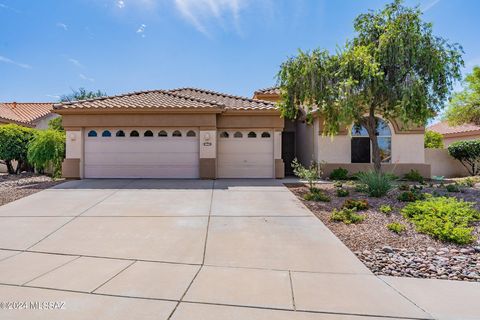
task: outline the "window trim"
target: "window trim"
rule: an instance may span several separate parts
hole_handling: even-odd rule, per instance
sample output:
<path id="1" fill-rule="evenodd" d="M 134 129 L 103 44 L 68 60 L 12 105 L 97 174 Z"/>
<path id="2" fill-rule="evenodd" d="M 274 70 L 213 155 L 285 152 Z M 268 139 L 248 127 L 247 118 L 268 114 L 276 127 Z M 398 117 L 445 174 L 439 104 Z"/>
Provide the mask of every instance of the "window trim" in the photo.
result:
<path id="1" fill-rule="evenodd" d="M 262 131 L 261 138 L 271 138 L 271 136 L 270 132 L 268 132 L 264 131 L 263 133 Z"/>
<path id="2" fill-rule="evenodd" d="M 97 131 L 95 130 L 91 130 L 87 133 L 87 137 L 98 137 Z"/>
<path id="3" fill-rule="evenodd" d="M 247 136 L 247 138 L 257 138 L 257 133 L 253 131 L 250 131 Z"/>
<path id="4" fill-rule="evenodd" d="M 125 130 L 117 130 L 116 135 L 115 133 L 115 137 L 125 137 L 126 135 L 124 131 Z"/>
<path id="5" fill-rule="evenodd" d="M 374 117 L 378 120 L 384 123 L 388 129 L 390 135 L 376 135 L 377 139 L 381 138 L 386 139 L 390 139 L 390 156 L 388 161 L 381 161 L 382 164 L 385 164 L 392 163 L 393 141 L 393 132 L 391 127 L 390 126 L 390 122 L 380 117 Z M 369 138 L 368 134 L 364 135 L 355 135 L 354 136 L 353 131 L 355 127 L 355 124 L 353 124 L 350 129 L 351 139 L 362 138 Z M 370 141 L 370 162 L 368 163 L 372 164 L 373 162 L 373 149 L 371 140 L 369 139 Z M 364 127 L 362 125 L 361 127 L 361 131 L 363 131 Z M 351 162 L 351 157 L 350 160 Z"/>
<path id="6" fill-rule="evenodd" d="M 187 130 L 186 137 L 196 137 L 197 135 L 195 131 L 193 130 L 189 130 L 188 132 Z"/>
<path id="7" fill-rule="evenodd" d="M 165 130 L 160 130 L 158 133 L 158 137 L 159 137 L 163 138 L 168 137 L 168 132 Z"/>
<path id="8" fill-rule="evenodd" d="M 151 138 L 149 137 L 154 137 L 153 131 L 149 130 L 146 130 L 143 135 L 143 137 L 147 137 Z M 148 136 L 147 134 L 148 132 Z"/>
<path id="9" fill-rule="evenodd" d="M 173 130 L 172 137 L 182 137 L 182 132 L 179 130 L 175 130 L 174 132 Z"/>
<path id="10" fill-rule="evenodd" d="M 231 136 L 230 135 L 227 131 L 222 131 L 221 133 L 220 131 L 219 137 L 222 139 L 227 139 Z"/>
<path id="11" fill-rule="evenodd" d="M 111 131 L 107 129 L 106 129 L 102 131 L 102 133 L 101 137 L 112 137 Z"/>
<path id="12" fill-rule="evenodd" d="M 239 131 L 238 131 L 234 133 L 233 137 L 236 138 L 243 138 L 243 133 Z"/>
<path id="13" fill-rule="evenodd" d="M 131 132 L 130 130 L 129 137 L 133 137 L 135 138 L 140 137 L 140 135 L 138 131 L 136 130 L 132 130 Z M 134 135 L 132 134 L 137 133 Z"/>

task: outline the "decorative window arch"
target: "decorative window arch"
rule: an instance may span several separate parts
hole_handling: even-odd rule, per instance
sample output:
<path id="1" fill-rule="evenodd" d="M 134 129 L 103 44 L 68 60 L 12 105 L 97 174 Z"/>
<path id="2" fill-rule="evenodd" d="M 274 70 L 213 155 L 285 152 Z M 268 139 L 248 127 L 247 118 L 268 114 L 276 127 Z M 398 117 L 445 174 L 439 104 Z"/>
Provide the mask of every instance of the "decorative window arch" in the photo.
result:
<path id="1" fill-rule="evenodd" d="M 220 133 L 220 138 L 229 138 L 229 133 L 225 131 L 224 131 Z"/>
<path id="2" fill-rule="evenodd" d="M 144 132 L 144 137 L 153 137 L 153 132 L 150 130 L 148 130 Z"/>
<path id="3" fill-rule="evenodd" d="M 122 130 L 118 130 L 116 133 L 116 137 L 125 137 L 125 132 Z"/>
<path id="4" fill-rule="evenodd" d="M 240 132 L 238 131 L 234 133 L 234 138 L 243 138 L 243 134 Z"/>
<path id="5" fill-rule="evenodd" d="M 168 135 L 166 131 L 165 130 L 161 130 L 158 134 L 159 137 L 167 137 Z"/>
<path id="6" fill-rule="evenodd" d="M 130 137 L 139 137 L 139 132 L 136 130 L 134 130 L 130 132 Z"/>
<path id="7" fill-rule="evenodd" d="M 269 132 L 263 132 L 261 135 L 262 138 L 270 138 L 271 136 Z"/>
<path id="8" fill-rule="evenodd" d="M 90 130 L 88 133 L 88 137 L 97 137 L 97 132 L 94 130 Z"/>
<path id="9" fill-rule="evenodd" d="M 256 138 L 257 136 L 258 135 L 254 132 L 252 131 L 248 133 L 248 138 Z"/>
<path id="10" fill-rule="evenodd" d="M 182 134 L 179 130 L 175 130 L 172 134 L 173 137 L 181 137 L 182 135 Z"/>
<path id="11" fill-rule="evenodd" d="M 102 137 L 111 137 L 111 132 L 108 130 L 104 130 L 102 133 Z"/>
<path id="12" fill-rule="evenodd" d="M 372 163 L 371 146 L 371 142 L 366 128 L 359 124 L 353 124 L 351 132 L 352 137 L 351 146 L 351 163 Z M 387 121 L 380 118 L 376 118 L 376 134 L 380 151 L 380 155 L 382 163 L 387 163 L 391 162 L 392 146 L 392 133 Z"/>
<path id="13" fill-rule="evenodd" d="M 191 130 L 187 132 L 186 136 L 189 137 L 196 137 L 196 135 L 195 131 Z"/>

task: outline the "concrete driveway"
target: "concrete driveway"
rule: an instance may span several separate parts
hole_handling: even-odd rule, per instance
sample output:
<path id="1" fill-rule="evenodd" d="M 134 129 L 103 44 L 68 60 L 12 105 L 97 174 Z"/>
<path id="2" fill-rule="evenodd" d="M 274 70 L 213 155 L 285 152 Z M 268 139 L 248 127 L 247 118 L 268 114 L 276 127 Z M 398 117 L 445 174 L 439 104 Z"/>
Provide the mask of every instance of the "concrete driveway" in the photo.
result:
<path id="1" fill-rule="evenodd" d="M 307 209 L 277 180 L 256 180 L 180 181 L 132 180 L 88 180 L 68 182 L 0 207 L 0 319 L 173 319 L 178 320 L 273 319 L 306 320 L 329 319 L 335 320 L 354 319 L 360 320 L 385 318 L 430 319 L 431 315 L 413 302 L 390 281 L 375 276 Z"/>

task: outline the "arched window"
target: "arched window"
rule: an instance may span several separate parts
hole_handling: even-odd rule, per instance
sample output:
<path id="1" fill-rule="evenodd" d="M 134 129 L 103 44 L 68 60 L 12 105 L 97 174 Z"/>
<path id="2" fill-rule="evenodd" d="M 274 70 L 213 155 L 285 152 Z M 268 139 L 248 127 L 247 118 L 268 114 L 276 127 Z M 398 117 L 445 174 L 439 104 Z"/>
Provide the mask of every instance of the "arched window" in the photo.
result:
<path id="1" fill-rule="evenodd" d="M 371 163 L 372 159 L 371 150 L 371 142 L 366 128 L 359 124 L 354 124 L 352 128 L 351 155 L 351 163 Z M 385 120 L 376 117 L 376 134 L 380 151 L 380 155 L 382 163 L 387 163 L 391 162 L 391 131 L 389 125 Z"/>
<path id="2" fill-rule="evenodd" d="M 242 138 L 243 136 L 244 135 L 240 132 L 235 132 L 234 134 L 234 138 Z"/>
<path id="3" fill-rule="evenodd" d="M 168 135 L 166 131 L 162 130 L 158 133 L 159 138 L 160 137 L 167 137 Z"/>
<path id="4" fill-rule="evenodd" d="M 257 136 L 257 134 L 256 133 L 252 131 L 253 132 L 249 132 L 248 134 L 248 138 L 256 138 Z"/>
<path id="5" fill-rule="evenodd" d="M 144 137 L 153 137 L 153 132 L 151 130 L 147 130 L 146 132 L 145 130 Z"/>
<path id="6" fill-rule="evenodd" d="M 182 135 L 182 134 L 179 130 L 175 130 L 172 134 L 173 137 L 181 137 Z"/>
<path id="7" fill-rule="evenodd" d="M 116 132 L 116 137 L 125 137 L 125 132 L 122 130 L 120 130 Z"/>
<path id="8" fill-rule="evenodd" d="M 189 137 L 195 137 L 196 135 L 196 133 L 192 130 L 191 130 L 187 132 L 186 136 Z"/>
<path id="9" fill-rule="evenodd" d="M 139 137 L 139 132 L 135 130 L 134 130 L 130 132 L 130 137 Z"/>
<path id="10" fill-rule="evenodd" d="M 94 130 L 90 130 L 88 133 L 88 137 L 97 137 L 97 132 Z"/>
<path id="11" fill-rule="evenodd" d="M 111 137 L 111 132 L 108 130 L 104 130 L 102 133 L 102 137 Z"/>
<path id="12" fill-rule="evenodd" d="M 263 132 L 261 136 L 263 138 L 270 138 L 271 136 L 269 132 Z"/>
<path id="13" fill-rule="evenodd" d="M 229 138 L 229 133 L 224 131 L 225 132 L 221 132 L 220 134 L 220 138 Z"/>

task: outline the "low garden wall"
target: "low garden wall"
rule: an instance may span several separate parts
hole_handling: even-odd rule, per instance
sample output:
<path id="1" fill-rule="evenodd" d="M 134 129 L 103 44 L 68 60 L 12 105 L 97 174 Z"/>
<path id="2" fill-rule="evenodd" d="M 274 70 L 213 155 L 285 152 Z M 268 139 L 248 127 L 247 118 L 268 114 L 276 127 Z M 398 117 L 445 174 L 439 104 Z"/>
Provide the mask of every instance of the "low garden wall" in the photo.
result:
<path id="1" fill-rule="evenodd" d="M 425 163 L 430 164 L 431 168 L 431 176 L 443 176 L 447 178 L 462 177 L 469 176 L 468 172 L 464 166 L 458 161 L 449 155 L 447 149 L 425 149 Z"/>

